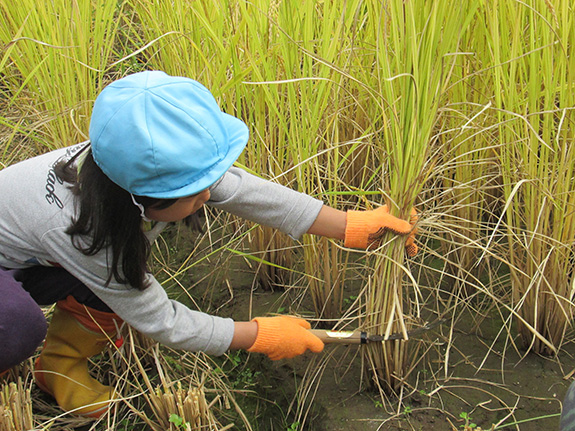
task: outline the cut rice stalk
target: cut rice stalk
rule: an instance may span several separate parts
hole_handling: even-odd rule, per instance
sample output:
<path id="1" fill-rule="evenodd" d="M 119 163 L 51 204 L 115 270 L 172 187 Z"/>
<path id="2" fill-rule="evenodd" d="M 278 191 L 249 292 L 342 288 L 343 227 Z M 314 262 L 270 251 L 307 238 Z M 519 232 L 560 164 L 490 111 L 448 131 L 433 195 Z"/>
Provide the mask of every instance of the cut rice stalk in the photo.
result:
<path id="1" fill-rule="evenodd" d="M 19 376 L 17 382 L 11 382 L 2 385 L 0 392 L 0 431 L 26 431 L 34 428 L 34 419 L 32 411 L 32 405 L 30 392 L 30 388 L 26 388 L 21 378 Z"/>

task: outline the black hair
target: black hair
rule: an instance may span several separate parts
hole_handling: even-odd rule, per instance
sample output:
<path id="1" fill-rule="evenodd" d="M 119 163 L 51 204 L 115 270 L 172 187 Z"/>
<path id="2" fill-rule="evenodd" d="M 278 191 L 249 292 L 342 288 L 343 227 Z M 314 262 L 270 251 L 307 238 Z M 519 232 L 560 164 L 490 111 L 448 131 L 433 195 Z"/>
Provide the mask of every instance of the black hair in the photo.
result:
<path id="1" fill-rule="evenodd" d="M 76 197 L 77 215 L 71 220 L 71 224 L 66 231 L 72 238 L 74 246 L 87 256 L 92 256 L 107 248 L 111 250 L 111 265 L 106 285 L 114 278 L 117 282 L 130 285 L 143 291 L 146 287 L 147 261 L 150 254 L 151 245 L 143 230 L 143 221 L 138 207 L 133 203 L 129 192 L 120 187 L 108 178 L 94 161 L 88 144 L 67 161 L 61 161 L 55 167 L 55 171 L 59 178 L 71 184 L 72 191 Z M 141 196 L 133 197 L 146 208 L 162 209 L 171 206 L 178 199 L 158 199 Z M 197 212 L 184 220 L 185 224 L 197 230 L 202 230 Z M 88 151 L 78 172 L 75 162 L 84 151 Z"/>

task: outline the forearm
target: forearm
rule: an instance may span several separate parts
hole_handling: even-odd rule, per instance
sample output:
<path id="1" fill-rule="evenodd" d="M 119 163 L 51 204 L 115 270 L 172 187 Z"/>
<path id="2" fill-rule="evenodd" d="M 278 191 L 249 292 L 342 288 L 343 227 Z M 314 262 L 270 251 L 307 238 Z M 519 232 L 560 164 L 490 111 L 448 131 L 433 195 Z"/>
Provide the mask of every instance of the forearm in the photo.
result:
<path id="1" fill-rule="evenodd" d="M 250 174 L 238 168 L 233 167 L 210 189 L 211 197 L 207 204 L 248 220 L 279 230 L 297 240 L 303 235 L 312 224 L 323 205 L 322 201 L 279 184 L 268 181 Z"/>
<path id="2" fill-rule="evenodd" d="M 341 240 L 345 239 L 345 232 L 347 215 L 346 212 L 332 208 L 328 206 L 324 205 L 321 209 L 316 219 L 307 232 L 309 234 L 311 234 Z"/>

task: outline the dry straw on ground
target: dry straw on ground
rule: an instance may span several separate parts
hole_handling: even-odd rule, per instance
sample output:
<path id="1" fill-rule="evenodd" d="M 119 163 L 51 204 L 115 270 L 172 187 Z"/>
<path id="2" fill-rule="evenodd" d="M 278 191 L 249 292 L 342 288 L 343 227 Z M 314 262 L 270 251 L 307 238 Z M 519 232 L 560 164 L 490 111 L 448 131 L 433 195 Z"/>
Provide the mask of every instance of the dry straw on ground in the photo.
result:
<path id="1" fill-rule="evenodd" d="M 17 381 L 2 384 L 0 388 L 0 431 L 28 431 L 34 429 L 34 420 L 32 410 L 32 404 L 30 391 L 30 387 L 24 384 L 21 377 L 18 377 Z"/>

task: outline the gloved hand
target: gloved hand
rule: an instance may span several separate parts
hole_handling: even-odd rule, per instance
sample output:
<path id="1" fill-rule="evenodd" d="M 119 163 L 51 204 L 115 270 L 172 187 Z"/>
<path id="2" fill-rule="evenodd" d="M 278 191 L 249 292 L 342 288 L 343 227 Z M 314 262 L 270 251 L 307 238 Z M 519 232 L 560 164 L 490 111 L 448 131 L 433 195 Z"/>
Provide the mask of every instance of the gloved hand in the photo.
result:
<path id="1" fill-rule="evenodd" d="M 324 343 L 317 337 L 308 331 L 311 326 L 306 320 L 288 316 L 278 316 L 274 317 L 259 317 L 252 320 L 258 322 L 258 331 L 256 339 L 254 343 L 247 351 L 252 352 L 264 353 L 272 360 L 277 360 L 287 358 L 291 358 L 303 354 L 308 349 L 313 352 L 318 353 L 322 351 L 324 347 Z"/>
<path id="2" fill-rule="evenodd" d="M 407 252 L 410 257 L 414 256 L 417 252 L 417 247 L 415 243 L 416 230 L 413 226 L 417 220 L 417 212 L 412 208 L 410 222 L 401 219 L 391 215 L 387 206 L 387 204 L 374 210 L 366 211 L 355 211 L 351 210 L 347 211 L 347 217 L 344 246 L 351 248 L 367 249 L 379 245 L 380 240 L 386 232 L 391 232 L 397 235 L 409 235 L 406 242 L 406 248 Z"/>

